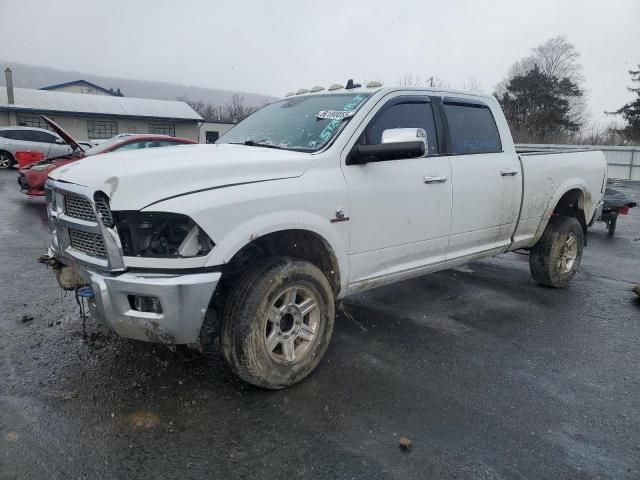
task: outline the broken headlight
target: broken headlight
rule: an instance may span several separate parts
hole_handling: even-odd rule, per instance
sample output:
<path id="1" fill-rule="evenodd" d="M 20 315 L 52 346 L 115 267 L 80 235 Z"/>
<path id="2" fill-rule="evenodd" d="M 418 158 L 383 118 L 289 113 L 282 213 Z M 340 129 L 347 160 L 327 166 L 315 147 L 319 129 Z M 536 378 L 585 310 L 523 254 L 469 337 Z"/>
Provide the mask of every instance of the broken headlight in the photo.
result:
<path id="1" fill-rule="evenodd" d="M 212 241 L 192 219 L 185 215 L 173 213 L 153 212 L 122 211 L 113 212 L 118 232 L 120 237 L 124 255 L 131 256 L 178 258 L 203 256 L 209 253 L 214 245 Z"/>

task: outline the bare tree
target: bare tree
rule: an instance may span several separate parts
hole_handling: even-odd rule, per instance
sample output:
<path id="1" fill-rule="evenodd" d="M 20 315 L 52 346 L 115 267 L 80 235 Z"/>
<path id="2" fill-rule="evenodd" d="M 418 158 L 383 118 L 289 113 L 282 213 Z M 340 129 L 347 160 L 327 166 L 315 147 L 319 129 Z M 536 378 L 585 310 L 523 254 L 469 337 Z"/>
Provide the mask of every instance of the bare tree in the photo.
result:
<path id="1" fill-rule="evenodd" d="M 483 93 L 484 91 L 482 84 L 476 77 L 470 77 L 463 83 L 462 90 L 463 90 L 475 93 Z"/>
<path id="2" fill-rule="evenodd" d="M 451 88 L 449 84 L 444 82 L 440 77 L 436 75 L 422 78 L 424 77 L 410 73 L 405 73 L 402 78 L 398 82 L 400 86 L 415 87 L 447 88 Z"/>
<path id="3" fill-rule="evenodd" d="M 235 123 L 242 120 L 255 111 L 255 108 L 247 106 L 245 103 L 245 98 L 235 93 L 232 97 L 231 103 L 227 103 L 224 107 L 225 114 L 228 119 Z"/>
<path id="4" fill-rule="evenodd" d="M 569 139 L 570 143 L 581 145 L 622 145 L 625 143 L 621 128 L 619 124 L 615 122 L 611 122 L 605 128 L 601 125 L 593 124 L 589 127 L 584 129 L 573 137 Z"/>
<path id="5" fill-rule="evenodd" d="M 203 102 L 202 100 L 192 100 L 184 96 L 178 98 L 178 100 L 183 101 L 193 108 L 199 114 L 207 121 L 213 122 L 217 121 L 238 122 L 245 118 L 256 110 L 256 108 L 245 105 L 245 99 L 238 94 L 234 94 L 230 102 L 222 106 L 218 106 Z"/>
<path id="6" fill-rule="evenodd" d="M 574 83 L 579 85 L 584 82 L 584 78 L 581 72 L 583 67 L 578 63 L 580 55 L 573 44 L 568 41 L 565 36 L 560 36 L 549 39 L 539 46 L 534 48 L 532 57 L 538 65 L 542 72 L 548 75 L 559 79 L 568 78 Z"/>

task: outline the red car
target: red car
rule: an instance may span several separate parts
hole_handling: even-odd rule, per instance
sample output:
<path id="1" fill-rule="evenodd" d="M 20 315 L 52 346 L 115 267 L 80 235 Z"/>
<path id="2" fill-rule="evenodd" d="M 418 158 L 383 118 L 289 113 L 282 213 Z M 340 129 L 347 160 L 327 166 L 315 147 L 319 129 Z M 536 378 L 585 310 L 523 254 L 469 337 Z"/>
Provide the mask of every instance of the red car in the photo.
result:
<path id="1" fill-rule="evenodd" d="M 43 196 L 45 183 L 48 177 L 49 172 L 63 165 L 80 160 L 88 156 L 137 149 L 172 146 L 198 143 L 188 139 L 163 135 L 141 134 L 119 134 L 89 149 L 84 148 L 63 129 L 49 118 L 41 116 L 59 136 L 64 139 L 74 150 L 71 154 L 38 161 L 24 167 L 19 170 L 18 182 L 23 193 L 32 196 Z"/>

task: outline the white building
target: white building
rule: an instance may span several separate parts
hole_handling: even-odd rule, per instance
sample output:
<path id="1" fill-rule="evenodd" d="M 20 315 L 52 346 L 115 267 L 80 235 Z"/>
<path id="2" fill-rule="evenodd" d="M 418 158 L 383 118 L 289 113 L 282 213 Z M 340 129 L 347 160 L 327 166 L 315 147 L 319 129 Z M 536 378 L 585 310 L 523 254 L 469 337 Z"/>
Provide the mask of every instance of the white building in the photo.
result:
<path id="1" fill-rule="evenodd" d="M 9 87 L 0 89 L 0 126 L 22 125 L 47 128 L 40 115 L 45 115 L 51 118 L 75 138 L 82 140 L 107 139 L 119 133 L 143 133 L 162 134 L 181 137 L 199 141 L 202 133 L 208 131 L 199 128 L 203 121 L 202 117 L 184 102 L 133 98 L 108 95 L 91 95 L 58 91 L 37 90 Z M 226 125 L 222 125 L 216 130 L 212 126 L 210 131 L 225 131 Z"/>
<path id="2" fill-rule="evenodd" d="M 42 87 L 41 90 L 54 91 L 72 93 L 78 93 L 96 95 L 123 96 L 119 91 L 110 90 L 85 80 L 79 79 L 81 80 L 76 80 L 53 85 Z"/>
<path id="3" fill-rule="evenodd" d="M 199 139 L 199 143 L 215 143 L 215 141 L 223 135 L 235 125 L 235 123 L 222 121 L 210 122 L 205 121 L 200 127 Z"/>

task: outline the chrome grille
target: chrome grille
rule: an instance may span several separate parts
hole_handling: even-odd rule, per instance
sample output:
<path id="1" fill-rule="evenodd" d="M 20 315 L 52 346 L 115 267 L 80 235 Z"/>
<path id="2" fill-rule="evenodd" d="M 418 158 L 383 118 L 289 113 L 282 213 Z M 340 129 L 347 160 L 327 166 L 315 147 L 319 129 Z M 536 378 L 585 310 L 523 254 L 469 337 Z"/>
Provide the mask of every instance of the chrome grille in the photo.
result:
<path id="1" fill-rule="evenodd" d="M 96 234 L 81 231 L 72 229 L 68 229 L 70 245 L 75 249 L 88 255 L 101 258 L 106 258 L 106 253 L 103 241 L 101 236 Z"/>
<path id="2" fill-rule="evenodd" d="M 85 220 L 94 221 L 96 220 L 94 212 L 91 203 L 88 199 L 76 194 L 68 193 L 65 196 L 65 212 L 68 216 Z"/>
<path id="3" fill-rule="evenodd" d="M 108 202 L 108 200 L 105 195 L 99 192 L 94 195 L 95 206 L 99 216 L 105 226 L 109 228 L 113 228 L 113 219 L 111 211 Z"/>

